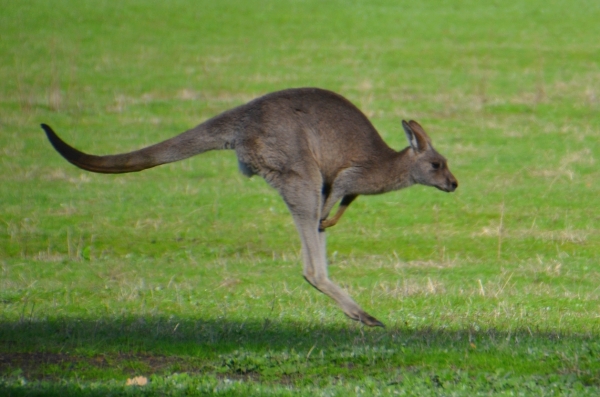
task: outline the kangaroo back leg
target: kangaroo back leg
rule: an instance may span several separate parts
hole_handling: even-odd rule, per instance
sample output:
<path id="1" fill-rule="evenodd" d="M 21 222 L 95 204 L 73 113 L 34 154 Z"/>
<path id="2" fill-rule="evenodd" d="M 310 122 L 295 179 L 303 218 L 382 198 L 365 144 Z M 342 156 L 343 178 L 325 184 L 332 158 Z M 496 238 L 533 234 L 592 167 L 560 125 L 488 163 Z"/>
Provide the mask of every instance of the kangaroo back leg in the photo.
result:
<path id="1" fill-rule="evenodd" d="M 293 177 L 282 184 L 278 188 L 292 215 L 301 238 L 304 267 L 303 274 L 306 280 L 318 290 L 334 299 L 348 317 L 356 321 L 360 321 L 369 326 L 384 326 L 381 322 L 367 313 L 343 290 L 329 279 L 327 268 L 324 232 L 319 232 L 320 217 L 322 202 L 320 189 L 321 185 L 298 177 Z"/>

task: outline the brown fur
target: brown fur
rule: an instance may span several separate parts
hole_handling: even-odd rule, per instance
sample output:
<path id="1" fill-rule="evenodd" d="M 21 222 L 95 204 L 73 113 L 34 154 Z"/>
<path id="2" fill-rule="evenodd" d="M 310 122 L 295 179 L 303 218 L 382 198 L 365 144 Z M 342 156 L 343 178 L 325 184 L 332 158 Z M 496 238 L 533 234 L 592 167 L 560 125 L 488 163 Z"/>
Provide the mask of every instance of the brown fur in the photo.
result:
<path id="1" fill-rule="evenodd" d="M 402 122 L 410 146 L 397 153 L 387 145 L 364 114 L 350 102 L 336 93 L 316 88 L 299 88 L 271 93 L 223 113 L 183 133 L 165 141 L 133 152 L 115 155 L 101 156 L 88 155 L 73 148 L 64 142 L 46 125 L 42 125 L 55 149 L 71 163 L 86 170 L 102 173 L 116 173 L 133 172 L 184 159 L 210 150 L 231 149 L 236 151 L 241 171 L 248 176 L 259 175 L 278 191 L 290 210 L 301 238 L 304 262 L 304 276 L 309 283 L 335 300 L 347 316 L 371 326 L 383 326 L 380 322 L 360 308 L 349 295 L 328 278 L 325 245 L 325 229 L 335 225 L 345 210 L 358 195 L 378 194 L 407 187 L 416 183 L 432 186 L 447 192 L 453 192 L 459 184 L 448 168 L 446 159 L 436 152 L 423 128 L 416 121 Z M 340 206 L 334 217 L 328 219 L 330 211 L 340 199 Z"/>

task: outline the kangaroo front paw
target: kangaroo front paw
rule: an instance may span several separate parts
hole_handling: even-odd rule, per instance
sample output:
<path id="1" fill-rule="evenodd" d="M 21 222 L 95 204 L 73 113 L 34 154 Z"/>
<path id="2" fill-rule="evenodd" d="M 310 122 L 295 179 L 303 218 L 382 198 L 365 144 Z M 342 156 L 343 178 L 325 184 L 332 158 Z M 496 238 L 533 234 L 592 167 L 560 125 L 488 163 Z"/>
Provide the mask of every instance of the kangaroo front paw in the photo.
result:
<path id="1" fill-rule="evenodd" d="M 319 229 L 322 230 L 334 226 L 337 222 L 333 219 L 326 219 L 320 221 Z"/>

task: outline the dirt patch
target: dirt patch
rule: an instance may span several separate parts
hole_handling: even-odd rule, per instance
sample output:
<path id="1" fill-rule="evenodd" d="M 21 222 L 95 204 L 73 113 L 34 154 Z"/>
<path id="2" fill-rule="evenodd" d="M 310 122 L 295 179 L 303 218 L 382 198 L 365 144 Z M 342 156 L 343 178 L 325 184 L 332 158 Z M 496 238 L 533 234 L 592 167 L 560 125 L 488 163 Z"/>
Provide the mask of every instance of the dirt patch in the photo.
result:
<path id="1" fill-rule="evenodd" d="M 5 376 L 17 373 L 27 379 L 55 379 L 68 377 L 68 372 L 72 370 L 79 372 L 84 368 L 88 370 L 96 369 L 101 370 L 111 368 L 128 376 L 138 375 L 142 373 L 146 375 L 177 371 L 178 372 L 203 372 L 203 365 L 177 357 L 173 357 L 137 354 L 119 354 L 109 355 L 83 356 L 59 353 L 46 353 L 34 352 L 32 353 L 0 353 L 0 376 Z"/>
<path id="2" fill-rule="evenodd" d="M 227 371 L 217 370 L 211 365 L 196 358 L 187 358 L 140 354 L 113 354 L 90 356 L 86 356 L 57 353 L 4 353 L 0 352 L 0 377 L 13 376 L 21 376 L 28 380 L 38 380 L 55 381 L 75 377 L 83 377 L 89 380 L 104 378 L 108 374 L 125 379 L 138 376 L 149 377 L 153 375 L 166 375 L 174 373 L 202 374 L 213 373 L 217 378 L 248 382 L 259 382 L 263 378 L 258 371 L 243 371 L 235 370 Z M 286 385 L 293 385 L 296 377 L 292 375 L 282 375 L 268 380 L 276 383 Z"/>

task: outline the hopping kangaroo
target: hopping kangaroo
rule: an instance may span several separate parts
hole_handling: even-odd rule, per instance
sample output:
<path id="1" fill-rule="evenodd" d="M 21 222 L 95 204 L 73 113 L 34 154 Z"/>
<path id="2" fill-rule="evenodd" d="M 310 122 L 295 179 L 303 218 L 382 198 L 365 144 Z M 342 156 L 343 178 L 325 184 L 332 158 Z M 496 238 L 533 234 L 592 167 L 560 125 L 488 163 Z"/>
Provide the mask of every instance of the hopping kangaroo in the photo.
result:
<path id="1" fill-rule="evenodd" d="M 347 99 L 333 92 L 315 88 L 286 89 L 268 94 L 216 116 L 191 129 L 163 142 L 132 152 L 114 155 L 98 156 L 86 154 L 70 146 L 60 139 L 48 125 L 41 124 L 52 145 L 68 161 L 85 170 L 101 173 L 121 173 L 134 172 L 187 158 L 210 150 L 225 149 L 235 150 L 241 172 L 248 176 L 259 175 L 279 192 L 291 212 L 301 239 L 304 265 L 303 275 L 310 284 L 323 293 L 334 299 L 348 317 L 370 326 L 384 326 L 381 322 L 367 313 L 342 289 L 329 279 L 326 260 L 325 229 L 335 225 L 353 200 L 359 195 L 379 194 L 419 184 L 435 187 L 446 192 L 453 192 L 459 184 L 448 168 L 446 159 L 434 149 L 430 139 L 421 126 L 415 121 L 401 122 L 410 146 L 398 152 L 388 146 L 365 115 Z M 341 200 L 334 217 L 329 218 L 332 207 Z"/>

